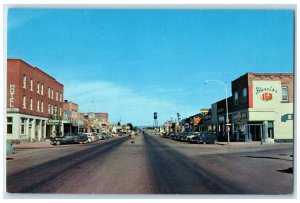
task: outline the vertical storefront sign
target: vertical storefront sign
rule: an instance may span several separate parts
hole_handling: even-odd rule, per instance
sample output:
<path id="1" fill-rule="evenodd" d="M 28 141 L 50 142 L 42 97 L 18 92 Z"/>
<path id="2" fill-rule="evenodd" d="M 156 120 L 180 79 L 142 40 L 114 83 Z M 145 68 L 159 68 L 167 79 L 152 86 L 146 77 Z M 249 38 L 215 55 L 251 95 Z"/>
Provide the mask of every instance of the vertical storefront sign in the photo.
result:
<path id="1" fill-rule="evenodd" d="M 15 84 L 10 84 L 10 89 L 9 87 L 10 91 L 9 106 L 10 107 L 14 107 L 14 103 L 15 99 L 14 97 L 15 93 Z"/>

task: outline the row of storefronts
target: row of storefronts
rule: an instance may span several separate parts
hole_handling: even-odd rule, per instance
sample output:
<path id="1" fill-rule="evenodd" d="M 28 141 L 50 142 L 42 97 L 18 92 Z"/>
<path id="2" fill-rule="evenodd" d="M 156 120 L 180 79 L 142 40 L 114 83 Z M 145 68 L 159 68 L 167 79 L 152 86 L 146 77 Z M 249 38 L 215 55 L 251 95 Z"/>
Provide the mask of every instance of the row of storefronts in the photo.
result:
<path id="1" fill-rule="evenodd" d="M 32 66 L 20 59 L 7 59 L 7 95 L 6 122 L 7 126 L 6 133 L 6 139 L 13 141 L 26 141 L 30 142 L 43 141 L 51 138 L 51 136 L 62 135 L 69 132 L 89 132 L 93 131 L 98 132 L 103 131 L 107 131 L 109 125 L 107 113 L 96 113 L 80 114 L 78 104 L 64 99 L 64 86 L 49 75 L 38 68 Z"/>
<path id="2" fill-rule="evenodd" d="M 294 93 L 294 78 L 293 74 L 287 73 L 247 73 L 232 82 L 232 96 L 227 98 L 228 106 L 228 122 L 226 122 L 227 113 L 226 110 L 226 98 L 211 105 L 210 109 L 203 109 L 200 113 L 181 120 L 177 127 L 173 126 L 172 130 L 179 130 L 205 132 L 213 132 L 217 134 L 219 141 L 228 141 L 227 130 L 229 133 L 230 141 L 260 141 L 265 143 L 280 142 L 292 142 L 294 137 L 294 111 L 293 107 Z"/>

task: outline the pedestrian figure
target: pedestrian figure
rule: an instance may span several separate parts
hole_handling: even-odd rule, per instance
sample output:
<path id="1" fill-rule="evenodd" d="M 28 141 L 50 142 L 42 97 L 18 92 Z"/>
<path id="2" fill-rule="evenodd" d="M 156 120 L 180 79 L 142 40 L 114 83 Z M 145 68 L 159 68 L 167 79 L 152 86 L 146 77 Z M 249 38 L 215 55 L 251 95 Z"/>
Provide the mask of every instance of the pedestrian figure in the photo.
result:
<path id="1" fill-rule="evenodd" d="M 136 136 L 134 132 L 132 132 L 130 136 L 131 138 L 131 143 L 135 143 L 135 138 Z"/>

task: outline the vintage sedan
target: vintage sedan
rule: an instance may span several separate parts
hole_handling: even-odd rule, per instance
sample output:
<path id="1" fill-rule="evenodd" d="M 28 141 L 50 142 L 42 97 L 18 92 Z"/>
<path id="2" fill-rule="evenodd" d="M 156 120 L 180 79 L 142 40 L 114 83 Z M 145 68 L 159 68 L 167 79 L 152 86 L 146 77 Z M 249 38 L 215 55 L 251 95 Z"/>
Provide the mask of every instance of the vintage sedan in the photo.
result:
<path id="1" fill-rule="evenodd" d="M 200 135 L 198 135 L 194 137 L 193 137 L 191 142 L 195 143 L 199 143 L 197 144 L 201 143 L 205 144 L 208 143 L 214 144 L 217 140 L 217 136 L 215 134 L 207 132 L 201 132 Z"/>
<path id="2" fill-rule="evenodd" d="M 75 133 L 67 133 L 63 136 L 52 137 L 51 136 L 50 141 L 52 145 L 57 144 L 55 145 L 66 144 L 70 144 L 77 143 L 82 144 L 87 142 L 88 138 L 86 135 Z"/>

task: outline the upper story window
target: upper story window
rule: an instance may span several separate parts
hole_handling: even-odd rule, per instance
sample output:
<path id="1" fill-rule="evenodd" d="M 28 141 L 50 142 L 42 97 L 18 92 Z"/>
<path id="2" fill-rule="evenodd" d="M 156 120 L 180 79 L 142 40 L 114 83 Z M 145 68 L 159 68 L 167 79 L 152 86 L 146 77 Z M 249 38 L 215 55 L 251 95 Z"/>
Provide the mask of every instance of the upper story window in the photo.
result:
<path id="1" fill-rule="evenodd" d="M 41 112 L 44 112 L 44 104 L 42 100 L 41 105 Z"/>
<path id="2" fill-rule="evenodd" d="M 53 88 L 51 91 L 51 99 L 53 99 Z"/>
<path id="3" fill-rule="evenodd" d="M 33 80 L 34 79 L 30 78 L 30 91 L 33 91 Z"/>
<path id="4" fill-rule="evenodd" d="M 26 96 L 23 96 L 22 104 L 22 108 L 25 109 L 26 109 Z"/>
<path id="5" fill-rule="evenodd" d="M 37 110 L 39 113 L 40 109 L 40 101 L 38 99 L 37 104 Z"/>
<path id="6" fill-rule="evenodd" d="M 44 95 L 44 86 L 45 85 L 41 84 L 41 95 Z"/>
<path id="7" fill-rule="evenodd" d="M 61 103 L 63 99 L 62 98 L 62 93 L 60 93 L 60 101 Z"/>
<path id="8" fill-rule="evenodd" d="M 235 92 L 234 95 L 234 104 L 237 105 L 238 105 L 238 92 Z"/>
<path id="9" fill-rule="evenodd" d="M 30 98 L 30 110 L 33 110 L 33 100 L 34 99 Z"/>
<path id="10" fill-rule="evenodd" d="M 56 91 L 56 101 L 58 101 L 58 91 Z"/>
<path id="11" fill-rule="evenodd" d="M 54 107 L 54 112 L 53 112 L 56 118 L 58 111 L 56 104 Z"/>
<path id="12" fill-rule="evenodd" d="M 51 98 L 51 90 L 49 86 L 48 89 L 48 98 Z"/>
<path id="13" fill-rule="evenodd" d="M 247 101 L 247 88 L 243 88 L 242 93 L 243 93 L 242 102 L 242 103 L 246 103 Z"/>
<path id="14" fill-rule="evenodd" d="M 282 87 L 282 101 L 288 101 L 288 87 Z"/>
<path id="15" fill-rule="evenodd" d="M 51 112 L 51 106 L 52 105 L 48 104 L 48 114 L 52 113 Z"/>
<path id="16" fill-rule="evenodd" d="M 22 82 L 22 86 L 25 90 L 26 88 L 26 75 L 24 73 L 22 80 L 23 84 Z"/>
<path id="17" fill-rule="evenodd" d="M 38 81 L 37 88 L 37 93 L 40 94 L 40 83 Z"/>

